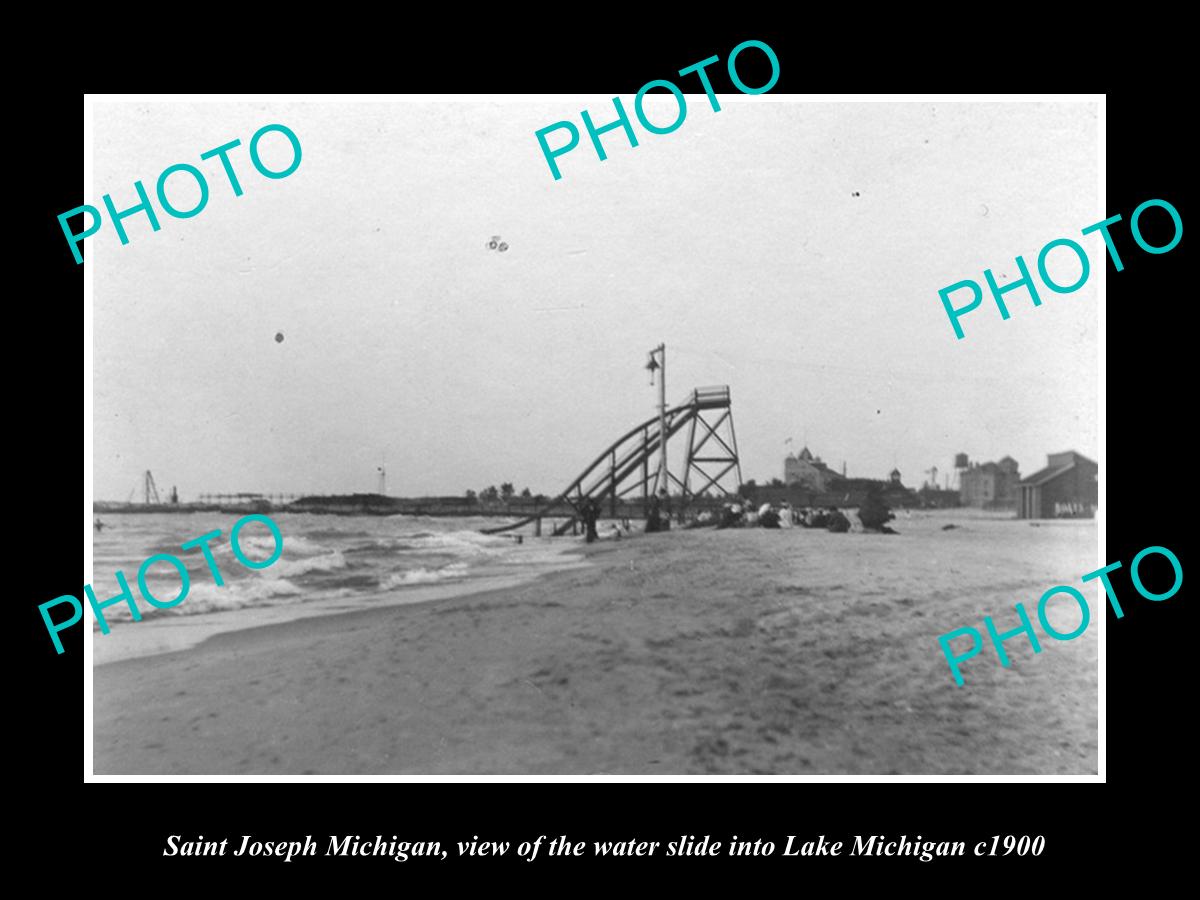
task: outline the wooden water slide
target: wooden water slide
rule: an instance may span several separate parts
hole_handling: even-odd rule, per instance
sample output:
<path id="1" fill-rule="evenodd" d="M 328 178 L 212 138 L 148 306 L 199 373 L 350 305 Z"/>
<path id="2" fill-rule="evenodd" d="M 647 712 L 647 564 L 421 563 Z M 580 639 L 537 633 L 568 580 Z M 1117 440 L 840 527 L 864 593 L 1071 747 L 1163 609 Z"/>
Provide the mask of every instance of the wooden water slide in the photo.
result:
<path id="1" fill-rule="evenodd" d="M 713 491 L 733 495 L 742 482 L 733 424 L 729 386 L 696 388 L 681 404 L 667 410 L 665 414 L 665 441 L 687 428 L 687 443 L 682 458 L 682 477 L 668 471 L 669 486 L 659 484 L 659 468 L 650 462 L 663 443 L 664 433 L 657 415 L 632 428 L 606 448 L 558 495 L 540 506 L 537 511 L 506 525 L 483 529 L 484 533 L 495 534 L 516 529 L 552 516 L 551 510 L 568 504 L 575 513 L 559 522 L 552 533 L 559 535 L 570 529 L 579 519 L 585 502 L 592 499 L 603 509 L 608 500 L 610 516 L 615 516 L 618 502 L 640 495 L 645 509 L 645 502 L 664 487 L 687 503 L 691 498 Z M 737 480 L 728 488 L 731 473 Z"/>

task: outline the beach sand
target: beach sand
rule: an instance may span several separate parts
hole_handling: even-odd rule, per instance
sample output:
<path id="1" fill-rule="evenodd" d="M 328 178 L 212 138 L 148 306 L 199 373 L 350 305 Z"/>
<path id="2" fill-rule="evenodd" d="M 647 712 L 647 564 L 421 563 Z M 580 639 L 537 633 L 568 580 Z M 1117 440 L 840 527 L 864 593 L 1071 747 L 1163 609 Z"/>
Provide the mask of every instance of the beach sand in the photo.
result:
<path id="1" fill-rule="evenodd" d="M 677 531 L 588 546 L 589 567 L 551 574 L 518 587 L 446 600 L 310 619 L 218 635 L 190 650 L 99 665 L 94 670 L 94 758 L 96 774 L 1091 774 L 1097 772 L 1097 592 L 1079 578 L 1099 566 L 1093 521 L 1028 522 L 949 511 L 898 519 L 896 536 L 762 529 Z M 936 636 L 992 615 L 1002 632 L 1019 624 L 1013 605 L 1022 600 L 1036 624 L 1036 600 L 1056 584 L 1074 585 L 1089 599 L 1093 622 L 1080 638 L 1062 643 L 1039 633 L 1043 651 L 1036 656 L 1023 635 L 1006 642 L 1013 667 L 1003 669 L 990 645 L 963 666 L 965 686 L 956 687 Z M 1052 603 L 1051 624 L 1066 633 L 1079 624 L 1079 609 L 1067 597 Z"/>

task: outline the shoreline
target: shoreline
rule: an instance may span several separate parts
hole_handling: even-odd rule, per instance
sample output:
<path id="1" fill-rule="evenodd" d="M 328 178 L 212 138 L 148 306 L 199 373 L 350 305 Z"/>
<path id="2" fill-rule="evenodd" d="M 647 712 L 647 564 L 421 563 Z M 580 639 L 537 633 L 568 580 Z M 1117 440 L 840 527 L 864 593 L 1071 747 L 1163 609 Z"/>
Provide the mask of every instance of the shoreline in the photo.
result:
<path id="1" fill-rule="evenodd" d="M 93 670 L 205 650 L 209 645 L 218 646 L 225 641 L 237 641 L 241 635 L 249 635 L 245 640 L 253 642 L 251 635 L 265 636 L 274 631 L 284 633 L 293 630 L 310 635 L 314 629 L 327 628 L 332 631 L 342 631 L 336 623 L 346 623 L 359 618 L 368 619 L 414 608 L 425 609 L 463 599 L 485 599 L 491 595 L 503 595 L 535 582 L 553 579 L 587 566 L 589 554 L 581 548 L 574 548 L 574 552 L 584 554 L 584 560 L 524 575 L 490 576 L 437 585 L 419 586 L 401 590 L 393 589 L 392 593 L 415 598 L 386 601 L 376 606 L 331 612 L 322 612 L 274 621 L 257 622 L 234 627 L 210 626 L 204 621 L 198 622 L 199 630 L 212 632 L 181 647 L 121 656 L 96 662 L 94 646 Z M 133 624 L 124 623 L 122 629 L 149 625 L 172 626 L 180 620 L 176 617 L 158 617 Z M 95 630 L 92 638 L 98 641 L 110 638 Z M 249 610 L 229 610 L 232 615 L 243 614 Z M 197 618 L 214 618 L 227 614 L 219 613 Z M 511 583 L 496 585 L 497 580 Z"/>
<path id="2" fill-rule="evenodd" d="M 172 615 L 150 610 L 142 610 L 143 619 L 137 622 L 121 621 L 105 636 L 94 623 L 91 634 L 93 667 L 134 659 L 185 651 L 222 635 L 248 630 L 282 626 L 292 622 L 342 616 L 354 612 L 375 612 L 396 607 L 428 604 L 455 598 L 512 589 L 537 578 L 587 565 L 578 547 L 564 545 L 557 547 L 554 559 L 539 561 L 524 571 L 501 573 L 500 569 L 459 580 L 386 589 L 376 594 L 356 597 L 330 596 L 295 604 L 250 605 L 199 614 Z"/>
<path id="3" fill-rule="evenodd" d="M 937 516 L 893 536 L 762 529 L 674 531 L 582 546 L 585 567 L 544 573 L 520 585 L 425 602 L 340 613 L 227 632 L 189 649 L 94 667 L 94 768 L 100 774 L 1088 774 L 1097 766 L 1097 629 L 1066 643 L 1048 642 L 1039 655 L 1015 639 L 1007 643 L 1013 667 L 1002 668 L 990 648 L 963 666 L 966 686 L 956 688 L 935 637 L 991 614 L 1004 627 L 1015 603 L 1077 577 L 1096 556 L 1095 523 L 1049 529 L 1017 521 L 976 519 L 943 533 Z"/>

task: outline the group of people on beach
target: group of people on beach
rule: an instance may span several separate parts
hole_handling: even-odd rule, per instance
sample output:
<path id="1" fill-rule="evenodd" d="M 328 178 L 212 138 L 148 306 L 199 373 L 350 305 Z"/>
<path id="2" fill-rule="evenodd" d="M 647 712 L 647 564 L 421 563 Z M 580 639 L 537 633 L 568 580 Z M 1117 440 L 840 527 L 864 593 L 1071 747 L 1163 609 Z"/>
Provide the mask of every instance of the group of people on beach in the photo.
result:
<path id="1" fill-rule="evenodd" d="M 812 528 L 823 528 L 840 533 L 850 531 L 851 521 L 844 513 L 832 506 L 826 509 L 793 507 L 790 503 L 785 502 L 778 505 L 765 503 L 756 509 L 737 503 L 726 503 L 718 516 L 706 510 L 696 517 L 695 528 L 716 523 L 717 528 L 743 527 L 759 527 L 771 529 L 799 527 Z"/>
<path id="2" fill-rule="evenodd" d="M 778 504 L 764 503 L 756 509 L 740 502 L 728 502 L 719 510 L 702 510 L 683 527 L 692 528 L 715 526 L 719 528 L 758 527 L 771 529 L 799 527 L 827 530 L 836 533 L 845 533 L 854 530 L 896 534 L 885 524 L 895 516 L 879 496 L 869 493 L 857 511 L 857 528 L 849 514 L 836 507 L 795 507 L 785 501 Z"/>
<path id="3" fill-rule="evenodd" d="M 846 513 L 835 507 L 794 507 L 786 501 L 779 504 L 765 503 L 757 508 L 738 502 L 729 502 L 719 509 L 704 509 L 678 523 L 685 529 L 708 527 L 727 528 L 758 527 L 772 529 L 799 527 L 827 530 L 838 534 L 852 531 L 853 523 Z M 598 533 L 597 522 L 601 514 L 601 506 L 594 498 L 587 498 L 579 508 L 579 519 L 583 526 L 587 543 L 604 538 L 618 539 L 632 530 L 628 519 L 610 524 L 603 535 Z M 878 497 L 870 495 L 860 508 L 858 514 L 862 530 L 895 534 L 885 523 L 895 516 Z M 644 532 L 649 533 L 669 530 L 672 518 L 668 498 L 664 495 L 652 495 L 647 502 Z"/>
<path id="4" fill-rule="evenodd" d="M 840 510 L 832 506 L 824 509 L 807 507 L 792 511 L 797 525 L 808 528 L 824 528 L 832 532 L 841 533 L 849 531 L 851 527 L 851 520 Z"/>

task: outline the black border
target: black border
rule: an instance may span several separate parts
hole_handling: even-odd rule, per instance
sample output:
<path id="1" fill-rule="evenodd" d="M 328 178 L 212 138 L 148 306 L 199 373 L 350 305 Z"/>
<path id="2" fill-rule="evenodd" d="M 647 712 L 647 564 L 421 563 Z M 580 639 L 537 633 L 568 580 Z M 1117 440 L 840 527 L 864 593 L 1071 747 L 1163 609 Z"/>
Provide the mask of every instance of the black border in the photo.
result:
<path id="1" fill-rule="evenodd" d="M 662 859 L 588 864 L 620 876 L 652 868 L 682 876 L 747 878 L 770 871 L 837 872 L 889 880 L 938 878 L 949 864 L 955 871 L 1067 872 L 1093 862 L 1139 820 L 1122 821 L 1083 786 L 994 784 L 832 785 L 465 785 L 82 785 L 78 699 L 82 662 L 81 629 L 68 632 L 63 657 L 50 648 L 35 604 L 80 589 L 74 554 L 82 525 L 74 482 L 79 457 L 67 447 L 80 397 L 63 347 L 44 338 L 68 336 L 62 321 L 81 295 L 82 269 L 72 263 L 54 216 L 83 202 L 79 174 L 82 91 L 63 81 L 26 102 L 25 120 L 36 123 L 38 139 L 19 223 L 38 262 L 33 299 L 20 304 L 20 329 L 38 350 L 36 359 L 20 345 L 14 422 L 29 423 L 16 474 L 21 532 L 17 602 L 28 609 L 21 682 L 21 736 L 39 788 L 23 822 L 33 845 L 53 860 L 54 848 L 88 834 L 91 854 L 103 842 L 108 877 L 146 870 L 188 878 L 228 878 L 228 860 L 165 860 L 159 855 L 166 833 L 273 836 L 394 833 L 419 823 L 422 836 L 449 842 L 472 833 L 503 840 L 565 832 L 576 840 L 738 833 L 743 838 L 888 833 L 959 839 L 996 834 L 1046 834 L 1049 849 L 1042 859 L 932 862 L 820 860 L 694 860 L 686 869 Z M 1170 51 L 1115 67 L 1083 45 L 1073 50 L 1049 36 L 1075 34 L 1076 20 L 1020 22 L 969 35 L 890 36 L 880 21 L 867 41 L 851 22 L 830 33 L 819 20 L 769 27 L 720 25 L 656 36 L 635 21 L 597 12 L 595 20 L 546 34 L 546 22 L 529 30 L 497 9 L 496 34 L 470 41 L 457 32 L 367 38 L 324 59 L 317 39 L 255 52 L 251 77 L 245 65 L 124 73 L 108 68 L 88 73 L 89 90 L 236 91 L 586 92 L 630 95 L 643 83 L 754 37 L 770 44 L 780 57 L 782 77 L 773 92 L 926 91 L 1108 91 L 1108 209 L 1126 217 L 1145 198 L 1166 198 L 1191 222 L 1184 192 L 1188 116 L 1163 84 L 1173 84 Z M 1163 604 L 1137 599 L 1127 578 L 1130 559 L 1148 544 L 1170 547 L 1186 569 L 1187 477 L 1185 346 L 1187 237 L 1165 257 L 1142 254 L 1117 232 L 1126 271 L 1108 270 L 1108 560 L 1126 563 L 1113 578 L 1127 614 L 1119 621 L 1108 612 L 1108 781 L 1121 786 L 1123 815 L 1135 798 L 1161 797 L 1182 768 L 1177 752 L 1190 717 L 1185 666 L 1185 589 Z M 399 889 L 412 878 L 414 865 L 364 859 L 342 866 L 240 862 L 234 874 L 330 873 L 340 880 L 368 871 L 392 872 Z M 522 868 L 509 859 L 442 865 L 439 877 Z M 581 861 L 526 865 L 525 871 L 569 875 Z M 1162 838 L 1166 822 L 1138 817 Z M 335 26 L 325 46 L 336 45 L 343 29 Z"/>

